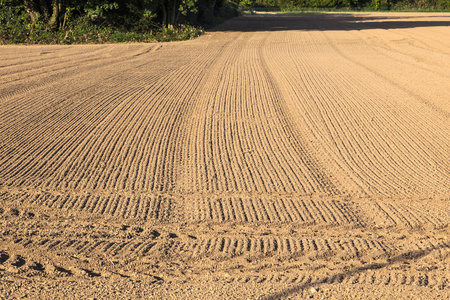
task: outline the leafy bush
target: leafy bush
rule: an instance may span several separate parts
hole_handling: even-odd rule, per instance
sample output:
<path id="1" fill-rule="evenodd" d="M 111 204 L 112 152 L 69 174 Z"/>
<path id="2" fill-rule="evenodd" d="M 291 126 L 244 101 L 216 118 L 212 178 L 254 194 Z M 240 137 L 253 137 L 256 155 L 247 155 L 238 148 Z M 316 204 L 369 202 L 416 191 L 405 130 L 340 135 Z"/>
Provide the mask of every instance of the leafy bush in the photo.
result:
<path id="1" fill-rule="evenodd" d="M 224 0 L 216 0 L 212 3 L 207 0 L 173 0 L 181 3 L 178 9 L 178 16 L 182 21 L 181 25 L 172 24 L 167 27 L 161 16 L 160 6 L 161 0 L 91 0 L 87 1 L 73 0 L 14 0 L 0 0 L 0 44 L 67 44 L 90 43 L 125 42 L 175 41 L 191 39 L 200 35 L 203 31 L 200 25 L 212 25 L 224 20 L 238 15 L 238 9 L 237 5 L 229 3 Z M 51 7 L 59 2 L 61 11 L 56 22 L 52 22 Z M 199 17 L 208 13 L 208 21 Z M 41 3 L 48 5 L 42 9 Z M 197 9 L 201 5 L 202 9 Z"/>

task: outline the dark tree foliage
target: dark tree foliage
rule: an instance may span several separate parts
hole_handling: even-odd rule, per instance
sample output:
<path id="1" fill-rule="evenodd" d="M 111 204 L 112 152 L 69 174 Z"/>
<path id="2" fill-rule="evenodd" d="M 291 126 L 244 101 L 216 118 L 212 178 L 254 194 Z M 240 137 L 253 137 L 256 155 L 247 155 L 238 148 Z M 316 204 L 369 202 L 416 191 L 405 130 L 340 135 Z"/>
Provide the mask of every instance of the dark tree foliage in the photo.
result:
<path id="1" fill-rule="evenodd" d="M 58 28 L 63 28 L 70 22 L 76 18 L 83 17 L 87 17 L 96 22 L 100 22 L 119 24 L 134 25 L 139 26 L 139 23 L 150 23 L 159 24 L 165 27 L 175 26 L 180 23 L 195 21 L 202 23 L 212 22 L 214 18 L 224 6 L 226 0 L 89 0 L 85 1 L 77 0 L 0 0 L 1 15 L 7 15 L 7 10 L 12 10 L 17 14 L 18 11 L 25 12 L 29 18 L 31 23 L 42 22 Z"/>

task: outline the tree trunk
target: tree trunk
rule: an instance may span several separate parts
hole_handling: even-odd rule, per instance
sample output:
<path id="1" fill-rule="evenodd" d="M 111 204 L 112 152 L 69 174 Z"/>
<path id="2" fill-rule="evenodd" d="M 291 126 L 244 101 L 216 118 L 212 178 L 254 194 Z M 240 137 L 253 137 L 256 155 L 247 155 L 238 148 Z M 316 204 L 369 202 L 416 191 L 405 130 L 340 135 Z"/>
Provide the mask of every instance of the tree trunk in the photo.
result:
<path id="1" fill-rule="evenodd" d="M 36 9 L 33 2 L 29 0 L 24 0 L 24 4 L 27 12 L 31 19 L 33 23 L 35 23 L 39 17 L 39 13 Z"/>
<path id="2" fill-rule="evenodd" d="M 163 0 L 161 0 L 162 8 L 163 18 L 162 23 L 164 27 L 167 27 L 168 23 L 167 10 L 165 5 L 166 5 L 165 1 Z"/>
<path id="3" fill-rule="evenodd" d="M 216 3 L 216 0 L 210 0 L 210 1 L 211 17 L 210 15 L 211 19 L 211 23 L 214 19 L 214 11 Z"/>
<path id="4" fill-rule="evenodd" d="M 48 3 L 44 0 L 40 0 L 39 2 L 41 14 L 43 15 L 44 19 L 48 20 L 49 16 L 49 10 Z"/>
<path id="5" fill-rule="evenodd" d="M 64 0 L 53 0 L 53 11 L 49 24 L 53 26 L 57 26 L 60 27 L 62 23 L 61 21 L 62 19 L 62 9 L 63 4 L 62 1 Z"/>
<path id="6" fill-rule="evenodd" d="M 178 1 L 177 0 L 173 0 L 173 4 L 171 13 L 171 17 L 169 23 L 169 25 L 173 26 L 176 25 L 176 20 L 177 4 Z"/>

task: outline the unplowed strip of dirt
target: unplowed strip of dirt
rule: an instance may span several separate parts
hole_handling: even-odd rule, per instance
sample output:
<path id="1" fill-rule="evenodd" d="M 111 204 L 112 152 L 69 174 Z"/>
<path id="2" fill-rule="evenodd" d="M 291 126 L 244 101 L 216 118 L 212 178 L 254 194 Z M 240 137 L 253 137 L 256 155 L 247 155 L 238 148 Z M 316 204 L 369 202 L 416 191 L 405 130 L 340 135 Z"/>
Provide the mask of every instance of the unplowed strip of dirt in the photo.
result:
<path id="1" fill-rule="evenodd" d="M 259 14 L 232 19 L 194 41 L 157 44 L 87 45 L 73 46 L 0 46 L 0 298 L 183 299 L 349 299 L 445 299 L 450 297 L 450 14 L 395 13 L 298 14 Z"/>

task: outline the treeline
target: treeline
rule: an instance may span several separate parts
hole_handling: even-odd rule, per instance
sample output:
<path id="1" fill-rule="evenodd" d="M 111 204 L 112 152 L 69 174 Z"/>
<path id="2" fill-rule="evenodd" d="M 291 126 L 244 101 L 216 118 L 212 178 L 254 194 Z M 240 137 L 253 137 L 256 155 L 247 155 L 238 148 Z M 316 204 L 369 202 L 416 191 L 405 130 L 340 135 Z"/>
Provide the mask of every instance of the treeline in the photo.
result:
<path id="1" fill-rule="evenodd" d="M 240 9 L 299 11 L 314 8 L 318 9 L 387 10 L 450 10 L 450 0 L 240 0 L 239 4 L 232 3 L 233 0 L 71 0 L 0 0 L 0 44 L 11 43 L 25 43 L 29 44 L 42 43 L 89 43 L 124 42 L 133 41 L 138 42 L 184 40 L 192 38 L 202 34 L 202 28 L 214 25 L 224 20 L 238 15 Z"/>
<path id="2" fill-rule="evenodd" d="M 298 10 L 302 10 L 306 8 L 329 8 L 338 9 L 342 8 L 355 9 L 382 10 L 450 10 L 450 0 L 243 0 L 239 3 L 242 7 L 251 8 L 256 8 L 262 10 L 289 10 L 293 11 Z"/>
<path id="3" fill-rule="evenodd" d="M 212 25 L 216 22 L 238 15 L 238 6 L 226 0 L 76 0 L 0 0 L 0 43 L 65 43 L 88 42 L 170 40 L 191 38 L 201 33 L 201 27 Z"/>

